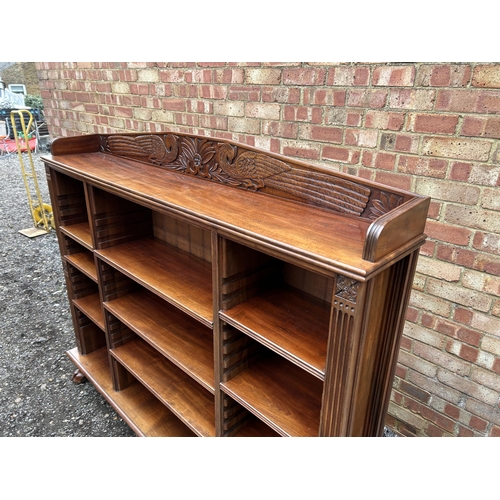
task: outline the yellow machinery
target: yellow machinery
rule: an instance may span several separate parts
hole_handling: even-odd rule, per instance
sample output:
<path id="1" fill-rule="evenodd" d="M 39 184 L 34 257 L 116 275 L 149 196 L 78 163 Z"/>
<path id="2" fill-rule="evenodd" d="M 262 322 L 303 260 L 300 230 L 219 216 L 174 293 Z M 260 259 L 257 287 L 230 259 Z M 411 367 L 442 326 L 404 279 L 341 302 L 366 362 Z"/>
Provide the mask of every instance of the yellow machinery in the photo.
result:
<path id="1" fill-rule="evenodd" d="M 54 226 L 53 214 L 51 206 L 43 203 L 39 188 L 30 145 L 29 144 L 29 133 L 33 124 L 33 115 L 27 110 L 12 110 L 10 115 L 19 159 L 21 167 L 22 175 L 28 198 L 29 205 L 33 219 L 34 224 L 34 228 L 19 231 L 24 235 L 32 237 L 49 232 Z M 30 164 L 31 171 L 29 173 L 25 166 L 22 152 L 23 146 L 22 142 L 25 142 L 27 154 Z M 22 130 L 22 141 L 18 136 L 15 120 L 16 113 L 18 115 Z M 28 125 L 26 126 L 24 115 L 29 116 Z M 33 189 L 35 196 L 32 194 Z"/>

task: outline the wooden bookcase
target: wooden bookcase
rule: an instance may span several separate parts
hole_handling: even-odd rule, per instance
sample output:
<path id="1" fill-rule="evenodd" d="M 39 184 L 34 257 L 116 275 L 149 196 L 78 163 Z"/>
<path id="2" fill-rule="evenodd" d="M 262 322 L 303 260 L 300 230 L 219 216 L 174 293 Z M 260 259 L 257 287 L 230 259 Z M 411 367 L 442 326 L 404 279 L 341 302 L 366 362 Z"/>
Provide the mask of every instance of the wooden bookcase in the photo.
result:
<path id="1" fill-rule="evenodd" d="M 44 158 L 75 332 L 76 347 L 67 353 L 81 376 L 88 378 L 139 436 L 380 436 L 383 429 L 408 302 L 430 199 L 228 141 L 177 133 L 151 134 L 102 134 L 55 139 L 50 154 Z"/>

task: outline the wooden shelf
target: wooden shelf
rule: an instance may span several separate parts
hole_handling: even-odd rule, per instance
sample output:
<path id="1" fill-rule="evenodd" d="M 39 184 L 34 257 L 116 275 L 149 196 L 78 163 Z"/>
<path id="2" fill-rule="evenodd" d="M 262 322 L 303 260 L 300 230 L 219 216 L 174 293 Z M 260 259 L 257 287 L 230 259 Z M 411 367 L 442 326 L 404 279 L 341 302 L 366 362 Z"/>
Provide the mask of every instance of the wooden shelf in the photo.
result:
<path id="1" fill-rule="evenodd" d="M 188 314 L 209 327 L 213 326 L 212 283 L 212 271 L 210 263 L 157 240 L 147 238 L 96 251 L 96 254 L 106 262 Z"/>
<path id="2" fill-rule="evenodd" d="M 73 299 L 73 304 L 98 326 L 104 331 L 105 329 L 103 313 L 99 296 L 99 293 L 85 296 L 77 299 Z"/>
<path id="3" fill-rule="evenodd" d="M 231 437 L 280 437 L 280 435 L 256 417 L 254 417 L 248 424 Z"/>
<path id="4" fill-rule="evenodd" d="M 112 350 L 111 354 L 136 378 L 145 386 L 192 430 L 199 436 L 215 436 L 215 412 L 214 399 L 212 395 L 166 359 L 146 342 L 138 338 Z"/>
<path id="5" fill-rule="evenodd" d="M 75 253 L 64 256 L 65 260 L 74 266 L 96 282 L 98 281 L 97 273 L 94 260 L 93 253 L 86 251 Z"/>
<path id="6" fill-rule="evenodd" d="M 323 384 L 318 380 L 279 356 L 275 354 L 256 362 L 227 382 L 220 384 L 223 391 L 260 418 L 268 425 L 284 436 L 318 436 Z"/>
<path id="7" fill-rule="evenodd" d="M 325 374 L 327 344 L 331 305 L 291 287 L 285 286 L 260 294 L 228 310 L 219 312 L 220 318 L 268 347 L 322 380 Z"/>
<path id="8" fill-rule="evenodd" d="M 116 317 L 143 338 L 171 361 L 208 390 L 214 393 L 214 373 L 213 334 L 211 330 L 167 304 L 163 300 L 147 290 L 143 290 L 127 295 L 115 300 L 104 303 L 104 307 Z"/>
<path id="9" fill-rule="evenodd" d="M 89 224 L 88 222 L 84 222 L 60 227 L 61 232 L 62 232 L 90 250 L 93 250 L 92 241 Z"/>
<path id="10" fill-rule="evenodd" d="M 177 436 L 186 437 L 196 436 L 193 432 L 189 429 L 144 387 L 140 384 L 136 383 L 119 392 L 113 390 L 107 350 L 103 348 L 84 356 L 78 353 L 77 347 L 66 353 L 71 360 L 133 430 L 138 436 L 161 437 Z"/>

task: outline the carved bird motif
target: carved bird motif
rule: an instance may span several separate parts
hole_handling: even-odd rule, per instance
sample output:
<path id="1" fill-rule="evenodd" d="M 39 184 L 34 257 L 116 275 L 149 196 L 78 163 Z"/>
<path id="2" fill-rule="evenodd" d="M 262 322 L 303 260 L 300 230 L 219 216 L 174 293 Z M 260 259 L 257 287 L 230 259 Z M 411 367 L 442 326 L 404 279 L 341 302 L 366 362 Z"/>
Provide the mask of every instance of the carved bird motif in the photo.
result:
<path id="1" fill-rule="evenodd" d="M 236 148 L 228 144 L 224 143 L 218 145 L 218 162 L 223 171 L 232 177 L 242 182 L 245 187 L 252 188 L 256 190 L 265 186 L 265 179 L 278 175 L 291 170 L 291 167 L 287 163 L 260 153 L 250 152 L 246 152 L 239 155 L 234 163 L 231 163 L 236 154 Z"/>
<path id="2" fill-rule="evenodd" d="M 370 189 L 366 187 L 347 180 L 318 172 L 307 171 L 292 167 L 283 161 L 264 154 L 249 151 L 237 155 L 237 148 L 225 143 L 218 143 L 218 162 L 221 169 L 227 174 L 240 181 L 245 188 L 257 190 L 266 187 L 272 188 L 292 195 L 297 198 L 318 206 L 325 207 L 340 212 L 359 216 L 365 210 L 370 194 Z"/>
<path id="3" fill-rule="evenodd" d="M 160 165 L 164 163 L 173 161 L 177 157 L 178 151 L 177 142 L 174 137 L 170 134 L 163 139 L 159 136 L 155 135 L 131 136 L 110 136 L 108 139 L 108 146 L 111 153 L 120 156 L 132 157 Z"/>

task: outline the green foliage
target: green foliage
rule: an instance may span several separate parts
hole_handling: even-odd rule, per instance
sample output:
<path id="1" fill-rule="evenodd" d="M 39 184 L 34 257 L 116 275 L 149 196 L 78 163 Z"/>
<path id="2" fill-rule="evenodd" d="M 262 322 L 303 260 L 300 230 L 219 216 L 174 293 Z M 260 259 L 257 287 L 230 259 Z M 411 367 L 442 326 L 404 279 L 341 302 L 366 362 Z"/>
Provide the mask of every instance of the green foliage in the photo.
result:
<path id="1" fill-rule="evenodd" d="M 40 96 L 34 95 L 26 95 L 25 98 L 25 105 L 34 109 L 36 109 L 43 110 L 44 108 L 43 104 L 42 99 Z"/>

